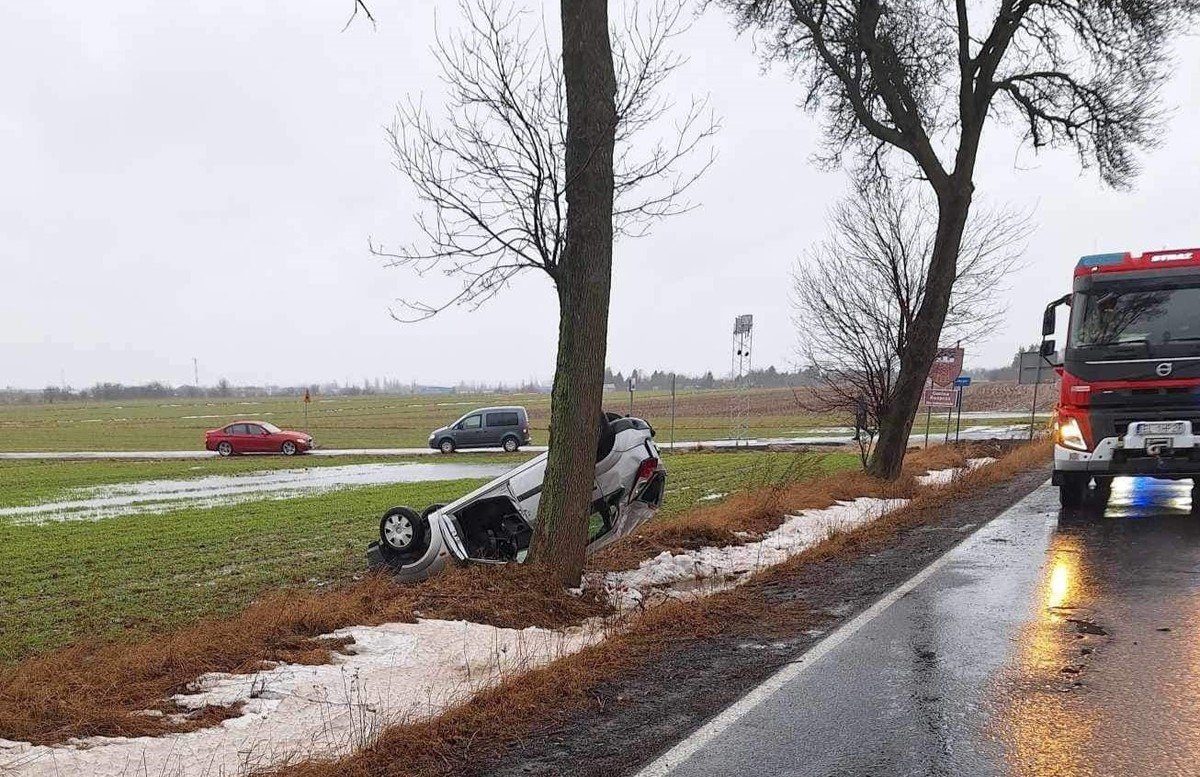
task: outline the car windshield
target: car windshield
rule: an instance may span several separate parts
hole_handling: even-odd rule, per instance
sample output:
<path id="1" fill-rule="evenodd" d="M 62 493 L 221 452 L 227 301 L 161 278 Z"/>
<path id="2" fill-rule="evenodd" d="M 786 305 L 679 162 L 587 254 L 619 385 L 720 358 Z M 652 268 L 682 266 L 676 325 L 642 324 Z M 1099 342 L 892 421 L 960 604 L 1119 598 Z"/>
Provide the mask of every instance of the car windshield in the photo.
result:
<path id="1" fill-rule="evenodd" d="M 1200 287 L 1166 288 L 1134 288 L 1114 284 L 1109 289 L 1098 283 L 1091 291 L 1077 293 L 1072 304 L 1070 345 L 1074 348 L 1097 348 L 1127 345 L 1144 347 L 1148 350 L 1153 346 L 1170 344 L 1174 342 L 1200 342 Z"/>
<path id="2" fill-rule="evenodd" d="M 278 427 L 268 422 L 262 422 L 261 425 L 268 433 L 272 434 L 276 434 L 281 432 L 282 430 Z"/>

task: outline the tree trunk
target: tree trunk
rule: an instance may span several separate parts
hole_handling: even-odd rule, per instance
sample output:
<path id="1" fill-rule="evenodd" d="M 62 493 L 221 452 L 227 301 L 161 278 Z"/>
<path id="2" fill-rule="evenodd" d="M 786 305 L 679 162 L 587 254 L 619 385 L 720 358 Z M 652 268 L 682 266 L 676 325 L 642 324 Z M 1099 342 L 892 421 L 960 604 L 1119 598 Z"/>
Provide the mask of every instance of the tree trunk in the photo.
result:
<path id="1" fill-rule="evenodd" d="M 550 450 L 530 559 L 565 585 L 578 585 L 584 565 L 602 398 L 612 266 L 616 79 L 609 36 L 607 0 L 562 0 L 563 64 L 568 119 L 565 162 L 567 213 L 566 241 L 555 275 L 560 307 L 559 338 L 550 423 Z"/>
<path id="2" fill-rule="evenodd" d="M 971 205 L 971 187 L 969 183 L 949 196 L 939 197 L 939 221 L 922 303 L 907 334 L 906 346 L 901 354 L 900 370 L 892 400 L 879 422 L 879 437 L 867 471 L 873 476 L 889 480 L 899 477 L 915 416 L 920 404 L 927 376 L 937 352 L 957 271 L 957 260 Z"/>

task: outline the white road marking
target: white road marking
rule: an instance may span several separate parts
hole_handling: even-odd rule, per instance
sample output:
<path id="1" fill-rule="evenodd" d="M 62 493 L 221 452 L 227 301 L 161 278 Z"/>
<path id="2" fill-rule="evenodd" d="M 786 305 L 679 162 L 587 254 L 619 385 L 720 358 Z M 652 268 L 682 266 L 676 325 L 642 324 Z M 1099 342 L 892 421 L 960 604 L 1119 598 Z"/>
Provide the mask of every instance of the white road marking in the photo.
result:
<path id="1" fill-rule="evenodd" d="M 955 551 L 965 543 L 958 543 L 917 573 L 853 619 L 835 630 L 792 663 L 780 670 L 739 700 L 636 774 L 635 777 L 665 777 L 741 719 L 772 697 L 784 687 L 850 638 L 948 563 Z M 1008 509 L 1024 502 L 1028 495 Z M 1043 486 L 1031 493 L 1036 494 Z"/>

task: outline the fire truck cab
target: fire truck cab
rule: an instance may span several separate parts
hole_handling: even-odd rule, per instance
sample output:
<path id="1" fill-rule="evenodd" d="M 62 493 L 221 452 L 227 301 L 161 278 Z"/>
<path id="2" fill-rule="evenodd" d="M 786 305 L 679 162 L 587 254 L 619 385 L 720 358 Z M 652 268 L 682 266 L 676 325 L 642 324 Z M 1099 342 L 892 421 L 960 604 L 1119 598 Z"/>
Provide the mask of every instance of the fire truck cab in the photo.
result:
<path id="1" fill-rule="evenodd" d="M 1106 500 L 1114 477 L 1124 475 L 1193 480 L 1193 505 L 1197 500 L 1196 480 L 1200 478 L 1200 248 L 1142 253 L 1119 253 L 1084 256 L 1074 270 L 1073 292 L 1049 304 L 1044 315 L 1042 354 L 1045 359 L 1058 352 L 1053 337 L 1058 306 L 1069 306 L 1070 316 L 1061 364 L 1055 365 L 1062 379 L 1054 424 L 1055 448 L 1053 482 L 1058 486 L 1063 507 L 1078 508 L 1088 499 L 1094 481 L 1096 498 Z"/>

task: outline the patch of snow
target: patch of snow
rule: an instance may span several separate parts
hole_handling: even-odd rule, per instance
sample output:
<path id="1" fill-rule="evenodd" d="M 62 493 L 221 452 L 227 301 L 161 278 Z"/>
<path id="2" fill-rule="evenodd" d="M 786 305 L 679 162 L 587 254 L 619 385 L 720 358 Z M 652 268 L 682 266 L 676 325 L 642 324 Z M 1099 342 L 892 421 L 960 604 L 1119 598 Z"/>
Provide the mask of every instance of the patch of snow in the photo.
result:
<path id="1" fill-rule="evenodd" d="M 865 524 L 906 504 L 908 500 L 894 499 L 861 498 L 848 502 L 841 502 L 821 510 L 809 510 L 790 517 L 779 527 L 765 535 L 761 540 L 734 546 L 712 547 L 676 554 L 666 551 L 644 562 L 635 570 L 605 574 L 598 582 L 610 591 L 620 607 L 633 607 L 641 603 L 648 593 L 672 594 L 667 588 L 694 594 L 696 582 L 705 581 L 719 588 L 738 584 L 755 571 L 780 563 L 836 534 Z"/>
<path id="2" fill-rule="evenodd" d="M 186 708 L 244 703 L 243 714 L 214 727 L 188 733 L 139 738 L 91 737 L 60 746 L 40 746 L 0 740 L 0 773 L 8 777 L 56 777 L 69 774 L 96 777 L 119 777 L 136 774 L 200 777 L 235 774 L 303 758 L 336 758 L 367 744 L 386 726 L 429 717 L 508 676 L 549 662 L 600 640 L 600 629 L 580 627 L 562 632 L 533 628 L 515 630 L 459 621 L 424 620 L 417 623 L 343 629 L 328 636 L 354 638 L 353 654 L 336 656 L 332 664 L 317 666 L 282 665 L 250 675 L 211 674 L 199 679 L 197 692 L 175 697 Z"/>
<path id="3" fill-rule="evenodd" d="M 155 480 L 84 488 L 71 491 L 68 499 L 35 505 L 0 508 L 0 522 L 31 524 L 69 520 L 97 520 L 128 515 L 161 513 L 184 508 L 209 508 L 263 499 L 282 499 L 319 494 L 351 487 L 478 478 L 493 478 L 510 471 L 512 464 L 405 463 L 401 464 L 369 464 L 266 471 L 236 475 L 213 475 L 191 479 Z"/>
<path id="4" fill-rule="evenodd" d="M 712 501 L 724 498 L 728 495 L 723 492 L 714 492 L 700 497 L 698 501 Z"/>
<path id="5" fill-rule="evenodd" d="M 990 457 L 967 459 L 967 466 L 963 468 L 953 468 L 928 472 L 915 478 L 918 484 L 922 486 L 942 486 L 950 484 L 964 473 L 994 463 L 997 459 Z"/>

